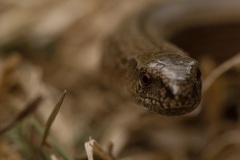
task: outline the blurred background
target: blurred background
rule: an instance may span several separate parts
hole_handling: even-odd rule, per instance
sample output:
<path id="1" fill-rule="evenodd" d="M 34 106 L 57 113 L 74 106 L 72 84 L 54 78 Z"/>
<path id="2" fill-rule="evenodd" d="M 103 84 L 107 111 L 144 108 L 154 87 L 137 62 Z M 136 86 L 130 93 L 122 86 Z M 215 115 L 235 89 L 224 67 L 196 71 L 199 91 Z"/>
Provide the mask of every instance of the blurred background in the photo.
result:
<path id="1" fill-rule="evenodd" d="M 87 153 L 92 149 L 86 149 L 89 139 L 93 138 L 100 148 L 94 150 L 94 159 L 148 160 L 236 160 L 240 159 L 240 134 L 239 117 L 240 113 L 239 98 L 239 81 L 236 75 L 240 69 L 234 71 L 234 77 L 230 73 L 218 79 L 204 95 L 204 100 L 202 104 L 202 108 L 188 115 L 177 117 L 168 117 L 155 114 L 145 110 L 103 85 L 97 76 L 101 58 L 101 46 L 103 41 L 121 22 L 127 16 L 149 5 L 154 4 L 158 0 L 104 0 L 50 0 L 46 1 L 36 0 L 0 0 L 0 7 L 0 129 L 12 124 L 5 132 L 0 134 L 0 159 L 6 160 L 59 159 L 87 159 Z M 51 130 L 47 149 L 41 149 L 40 144 L 46 122 L 53 109 L 64 90 L 67 90 L 67 94 Z M 212 72 L 218 63 L 209 57 L 203 56 L 201 60 L 203 79 Z M 34 105 L 38 107 L 34 110 L 26 110 Z M 44 156 L 39 153 L 39 149 L 43 152 Z"/>

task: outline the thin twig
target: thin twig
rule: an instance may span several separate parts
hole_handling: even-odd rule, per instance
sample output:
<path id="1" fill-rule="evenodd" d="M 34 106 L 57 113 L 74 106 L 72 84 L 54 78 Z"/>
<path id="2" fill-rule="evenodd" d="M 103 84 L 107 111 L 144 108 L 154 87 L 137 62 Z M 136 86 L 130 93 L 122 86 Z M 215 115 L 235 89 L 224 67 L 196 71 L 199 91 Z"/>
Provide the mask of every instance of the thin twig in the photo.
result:
<path id="1" fill-rule="evenodd" d="M 240 64 L 240 53 L 238 53 L 238 54 L 231 58 L 226 61 L 215 69 L 214 70 L 203 82 L 202 92 L 204 93 L 208 90 L 215 80 L 227 71 L 233 67 Z"/>
<path id="2" fill-rule="evenodd" d="M 7 131 L 12 127 L 18 122 L 25 118 L 26 117 L 36 109 L 37 109 L 38 105 L 39 106 L 43 99 L 42 96 L 38 96 L 38 97 L 25 107 L 25 109 L 14 118 L 11 120 L 10 121 L 10 122 L 0 129 L 0 135 L 1 135 Z"/>

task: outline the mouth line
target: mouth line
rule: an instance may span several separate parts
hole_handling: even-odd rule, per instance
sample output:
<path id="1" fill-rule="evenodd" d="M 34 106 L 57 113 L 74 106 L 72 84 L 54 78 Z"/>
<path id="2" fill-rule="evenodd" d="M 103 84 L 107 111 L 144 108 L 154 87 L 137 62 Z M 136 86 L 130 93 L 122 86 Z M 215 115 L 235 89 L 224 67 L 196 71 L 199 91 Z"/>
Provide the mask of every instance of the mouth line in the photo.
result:
<path id="1" fill-rule="evenodd" d="M 180 108 L 182 107 L 178 108 L 173 108 L 172 106 L 172 108 L 166 105 L 162 105 L 160 102 L 155 99 L 147 97 L 138 97 L 137 99 L 139 103 L 143 104 L 144 108 L 146 108 L 161 114 L 164 115 L 173 116 L 182 115 L 190 112 L 194 110 L 194 108 L 189 108 L 188 107 Z"/>
<path id="2" fill-rule="evenodd" d="M 166 110 L 170 110 L 173 109 L 171 110 L 182 108 L 180 107 L 174 107 L 170 107 L 167 105 L 162 104 L 160 100 L 157 100 L 153 98 L 147 97 L 139 97 L 137 98 L 138 102 L 144 103 L 146 106 L 153 105 L 151 106 L 156 106 Z M 183 108 L 189 108 L 187 107 L 182 107 Z M 186 106 L 190 105 L 188 104 L 186 104 Z M 178 106 L 178 104 L 174 104 L 176 105 Z"/>

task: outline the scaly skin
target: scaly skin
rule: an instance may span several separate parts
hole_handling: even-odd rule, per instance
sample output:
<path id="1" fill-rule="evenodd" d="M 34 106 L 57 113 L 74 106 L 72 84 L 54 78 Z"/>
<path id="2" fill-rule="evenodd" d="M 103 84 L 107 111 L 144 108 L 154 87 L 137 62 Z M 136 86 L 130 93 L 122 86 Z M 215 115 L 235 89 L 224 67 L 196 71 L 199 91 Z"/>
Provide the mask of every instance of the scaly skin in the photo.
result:
<path id="1" fill-rule="evenodd" d="M 224 1 L 215 0 L 211 1 L 177 2 L 169 5 L 161 5 L 150 7 L 128 19 L 105 41 L 103 48 L 102 74 L 104 74 L 107 82 L 119 90 L 126 90 L 135 101 L 148 109 L 163 115 L 180 115 L 188 113 L 194 110 L 199 105 L 201 98 L 201 73 L 197 61 L 190 57 L 183 51 L 169 42 L 168 39 L 171 35 L 187 26 L 197 26 L 200 24 L 220 23 L 234 20 L 227 17 L 238 17 L 236 10 L 239 10 L 235 3 L 240 3 L 236 1 L 231 1 L 232 5 Z M 232 7 L 232 12 L 224 12 L 231 9 Z"/>

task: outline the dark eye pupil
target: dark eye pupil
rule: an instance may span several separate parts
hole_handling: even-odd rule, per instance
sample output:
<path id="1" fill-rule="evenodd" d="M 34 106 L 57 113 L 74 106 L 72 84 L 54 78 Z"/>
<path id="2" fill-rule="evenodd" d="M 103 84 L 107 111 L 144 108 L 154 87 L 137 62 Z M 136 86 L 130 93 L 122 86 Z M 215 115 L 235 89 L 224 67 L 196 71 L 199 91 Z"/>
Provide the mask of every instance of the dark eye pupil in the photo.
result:
<path id="1" fill-rule="evenodd" d="M 147 73 L 143 73 L 141 77 L 141 84 L 145 86 L 148 86 L 151 82 L 151 78 Z"/>

